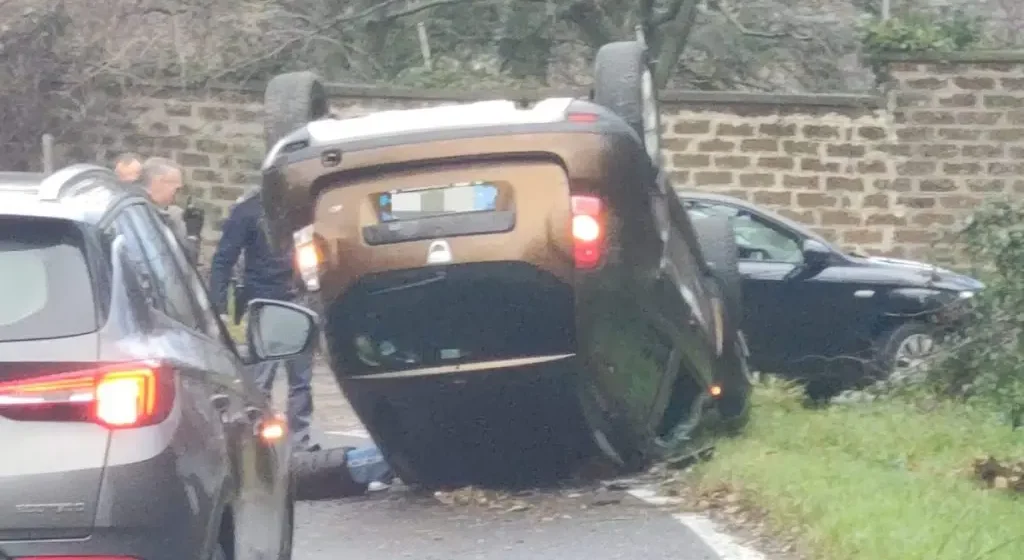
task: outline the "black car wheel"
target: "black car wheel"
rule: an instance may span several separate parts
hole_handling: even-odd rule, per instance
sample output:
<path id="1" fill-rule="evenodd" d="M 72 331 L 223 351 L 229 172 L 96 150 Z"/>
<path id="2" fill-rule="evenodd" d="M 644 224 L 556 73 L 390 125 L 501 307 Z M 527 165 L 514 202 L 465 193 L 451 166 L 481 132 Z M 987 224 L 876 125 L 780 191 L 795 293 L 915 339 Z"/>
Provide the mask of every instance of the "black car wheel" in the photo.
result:
<path id="1" fill-rule="evenodd" d="M 278 75 L 269 81 L 264 94 L 265 125 L 264 130 L 267 151 L 282 138 L 311 121 L 322 118 L 328 114 L 328 100 L 324 86 L 318 75 L 309 71 L 302 71 Z"/>
<path id="2" fill-rule="evenodd" d="M 920 321 L 908 321 L 884 332 L 879 336 L 875 346 L 875 358 L 871 377 L 876 380 L 898 382 L 908 381 L 923 373 L 922 365 L 935 356 L 939 346 L 938 332 L 934 326 Z"/>
<path id="3" fill-rule="evenodd" d="M 610 110 L 623 119 L 637 132 L 653 162 L 657 165 L 660 159 L 660 112 L 651 67 L 645 46 L 637 41 L 624 41 L 606 44 L 599 49 L 595 59 L 594 101 Z"/>

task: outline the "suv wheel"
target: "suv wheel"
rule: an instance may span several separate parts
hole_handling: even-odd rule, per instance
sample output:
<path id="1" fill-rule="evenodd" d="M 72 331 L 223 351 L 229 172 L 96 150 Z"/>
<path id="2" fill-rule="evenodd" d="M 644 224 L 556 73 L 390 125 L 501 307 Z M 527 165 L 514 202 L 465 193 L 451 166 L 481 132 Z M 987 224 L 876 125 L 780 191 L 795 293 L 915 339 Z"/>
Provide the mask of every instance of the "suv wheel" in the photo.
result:
<path id="1" fill-rule="evenodd" d="M 594 101 L 612 111 L 624 120 L 637 132 L 654 164 L 659 164 L 661 155 L 660 134 L 660 110 L 647 51 L 644 45 L 637 41 L 621 41 L 607 44 L 600 48 L 595 59 Z"/>
<path id="2" fill-rule="evenodd" d="M 742 279 L 739 268 L 739 251 L 736 243 L 734 230 L 726 216 L 708 216 L 693 220 L 693 225 L 700 247 L 701 252 L 721 286 L 724 303 L 727 327 L 739 331 L 743 319 L 742 294 Z"/>
<path id="3" fill-rule="evenodd" d="M 739 339 L 732 344 L 732 348 L 723 359 L 724 376 L 723 392 L 717 403 L 717 408 L 723 422 L 724 427 L 728 433 L 737 433 L 749 422 L 751 409 L 750 398 L 756 378 L 749 365 L 745 348 Z M 742 333 L 737 332 L 736 337 L 742 337 Z"/>
<path id="4" fill-rule="evenodd" d="M 265 122 L 264 133 L 268 151 L 282 138 L 311 121 L 325 117 L 328 113 L 328 101 L 323 83 L 316 73 L 308 71 L 285 73 L 270 80 L 266 88 L 264 98 Z"/>

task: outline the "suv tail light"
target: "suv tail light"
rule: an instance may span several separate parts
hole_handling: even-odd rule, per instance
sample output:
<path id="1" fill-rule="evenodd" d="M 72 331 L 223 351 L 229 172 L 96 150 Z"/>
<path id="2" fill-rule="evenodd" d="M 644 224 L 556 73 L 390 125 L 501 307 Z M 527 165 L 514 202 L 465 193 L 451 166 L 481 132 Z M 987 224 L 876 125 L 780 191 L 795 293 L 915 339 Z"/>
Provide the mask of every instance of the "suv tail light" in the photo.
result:
<path id="1" fill-rule="evenodd" d="M 141 427 L 158 423 L 166 418 L 173 404 L 174 394 L 173 378 L 166 369 L 152 362 L 105 365 L 89 369 L 78 369 L 0 383 L 0 416 L 22 421 L 52 421 L 93 422 L 113 429 Z"/>
<path id="2" fill-rule="evenodd" d="M 319 278 L 322 255 L 316 241 L 313 226 L 309 225 L 293 233 L 295 267 L 308 291 L 313 292 L 320 290 Z"/>
<path id="3" fill-rule="evenodd" d="M 601 199 L 593 196 L 573 196 L 571 200 L 572 212 L 572 233 L 574 245 L 574 261 L 577 269 L 594 269 L 601 263 L 606 246 L 605 216 Z"/>

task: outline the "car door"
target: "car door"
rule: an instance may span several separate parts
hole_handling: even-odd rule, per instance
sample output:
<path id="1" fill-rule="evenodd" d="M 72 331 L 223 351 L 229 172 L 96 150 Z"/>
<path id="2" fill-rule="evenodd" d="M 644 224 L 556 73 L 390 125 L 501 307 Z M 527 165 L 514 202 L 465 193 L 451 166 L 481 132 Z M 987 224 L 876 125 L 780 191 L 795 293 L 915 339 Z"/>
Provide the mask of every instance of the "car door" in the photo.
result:
<path id="1" fill-rule="evenodd" d="M 690 200 L 687 207 L 692 215 L 715 214 L 728 216 L 733 225 L 740 254 L 740 271 L 743 278 L 744 318 L 743 328 L 748 339 L 753 366 L 758 370 L 788 375 L 797 375 L 827 367 L 827 362 L 838 357 L 856 353 L 855 332 L 863 332 L 863 324 L 873 313 L 872 304 L 856 297 L 861 286 L 850 283 L 839 267 L 831 267 L 806 277 L 793 275 L 803 263 L 802 245 L 804 238 L 801 234 L 749 209 L 723 203 Z"/>
<path id="2" fill-rule="evenodd" d="M 190 330 L 196 327 L 196 320 L 186 298 L 182 299 L 181 286 L 168 277 L 167 254 L 148 219 L 148 207 L 141 200 L 115 210 L 110 218 L 109 232 L 124 238 L 125 253 L 150 307 L 154 309 L 154 326 L 139 343 L 144 344 L 150 356 L 168 363 L 175 369 L 179 381 L 176 400 L 181 411 L 181 418 L 178 433 L 172 440 L 171 449 L 175 456 L 179 479 L 193 504 L 195 515 L 189 529 L 191 539 L 196 543 L 207 542 L 212 525 L 218 523 L 220 506 L 232 497 L 224 495 L 225 482 L 231 479 L 228 441 L 231 427 L 221 420 L 234 411 L 229 408 L 220 411 L 215 405 L 215 396 L 221 393 L 207 382 L 201 359 Z M 120 344 L 133 344 L 132 339 Z"/>
<path id="3" fill-rule="evenodd" d="M 195 317 L 195 323 L 189 330 L 209 389 L 218 397 L 228 397 L 231 420 L 228 435 L 228 446 L 233 474 L 239 492 L 235 504 L 237 544 L 246 548 L 236 551 L 241 557 L 275 555 L 281 538 L 282 492 L 288 491 L 283 486 L 281 473 L 287 473 L 287 466 L 272 443 L 264 442 L 260 436 L 260 424 L 272 414 L 268 400 L 245 375 L 245 367 L 237 353 L 233 342 L 214 311 L 205 287 L 179 241 L 152 208 L 147 207 L 147 218 L 154 233 L 153 244 L 159 244 L 165 256 L 163 260 L 167 271 L 166 281 L 181 286 Z"/>
<path id="4" fill-rule="evenodd" d="M 650 422 L 654 425 L 660 423 L 665 408 L 668 404 L 681 364 L 691 370 L 689 374 L 705 377 L 704 381 L 710 384 L 714 349 L 710 342 L 714 328 L 712 311 L 701 276 L 702 270 L 695 252 L 691 226 L 685 212 L 662 176 L 659 181 L 649 187 L 651 217 L 647 220 L 653 225 L 654 235 L 643 242 L 656 251 L 651 262 L 653 282 L 645 288 L 644 297 L 649 299 L 653 308 L 657 310 L 654 319 L 660 323 L 659 328 L 671 336 L 671 355 L 665 357 L 667 367 L 659 382 L 655 399 L 650 410 Z"/>

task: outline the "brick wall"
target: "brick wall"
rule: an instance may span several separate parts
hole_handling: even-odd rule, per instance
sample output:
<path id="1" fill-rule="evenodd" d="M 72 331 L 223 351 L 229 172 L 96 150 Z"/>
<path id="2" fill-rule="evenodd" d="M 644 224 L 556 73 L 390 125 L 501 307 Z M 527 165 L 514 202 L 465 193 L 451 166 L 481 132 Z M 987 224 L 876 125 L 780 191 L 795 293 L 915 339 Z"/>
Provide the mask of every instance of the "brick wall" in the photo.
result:
<path id="1" fill-rule="evenodd" d="M 924 57 L 885 60 L 887 91 L 881 96 L 829 95 L 769 95 L 722 92 L 664 92 L 663 101 L 666 158 L 679 187 L 713 191 L 749 199 L 805 223 L 844 246 L 879 253 L 946 260 L 953 257 L 953 231 L 986 198 L 1024 193 L 1024 53 L 984 53 L 965 55 L 944 62 Z M 135 100 L 135 131 L 106 134 L 95 155 L 104 162 L 123 149 L 174 157 L 186 167 L 193 193 L 208 206 L 214 225 L 247 183 L 257 180 L 257 167 L 262 155 L 259 91 L 221 91 L 200 96 L 178 92 Z M 523 92 L 433 92 L 332 85 L 333 106 L 342 116 L 492 97 L 524 96 Z M 525 96 L 534 98 L 562 92 L 528 92 Z"/>

